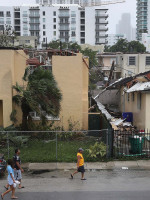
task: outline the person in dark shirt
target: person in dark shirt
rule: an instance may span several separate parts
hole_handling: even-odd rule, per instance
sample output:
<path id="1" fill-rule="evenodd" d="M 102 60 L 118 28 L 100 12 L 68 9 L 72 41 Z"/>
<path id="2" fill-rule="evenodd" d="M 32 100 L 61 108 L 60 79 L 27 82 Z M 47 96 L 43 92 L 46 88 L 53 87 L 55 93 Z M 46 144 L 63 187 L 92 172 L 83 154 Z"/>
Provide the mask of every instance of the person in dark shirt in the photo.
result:
<path id="1" fill-rule="evenodd" d="M 20 150 L 18 149 L 15 150 L 15 155 L 13 156 L 14 166 L 14 177 L 16 181 L 17 179 L 20 183 L 18 188 L 20 189 L 25 187 L 21 186 L 22 173 L 24 172 L 24 171 L 21 166 L 21 160 L 19 156 L 20 154 Z"/>

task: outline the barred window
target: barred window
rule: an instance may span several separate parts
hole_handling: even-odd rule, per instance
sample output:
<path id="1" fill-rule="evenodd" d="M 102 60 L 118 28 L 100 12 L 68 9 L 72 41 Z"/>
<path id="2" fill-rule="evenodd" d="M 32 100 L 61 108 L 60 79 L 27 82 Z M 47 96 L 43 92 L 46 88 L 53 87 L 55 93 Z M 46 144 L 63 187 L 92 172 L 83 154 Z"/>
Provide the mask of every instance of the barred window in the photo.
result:
<path id="1" fill-rule="evenodd" d="M 150 65 L 150 56 L 146 56 L 146 65 Z"/>
<path id="2" fill-rule="evenodd" d="M 134 56 L 129 56 L 129 65 L 136 65 L 136 57 Z"/>

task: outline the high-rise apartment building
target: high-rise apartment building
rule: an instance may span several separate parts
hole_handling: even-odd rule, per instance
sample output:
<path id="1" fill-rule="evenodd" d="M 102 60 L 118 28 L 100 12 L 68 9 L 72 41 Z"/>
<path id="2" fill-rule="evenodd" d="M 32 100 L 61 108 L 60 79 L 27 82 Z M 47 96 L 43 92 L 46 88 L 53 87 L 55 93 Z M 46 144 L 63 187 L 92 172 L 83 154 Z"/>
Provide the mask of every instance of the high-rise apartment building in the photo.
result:
<path id="1" fill-rule="evenodd" d="M 38 39 L 38 47 L 42 47 L 42 44 L 45 44 L 50 41 L 59 39 L 63 42 L 76 42 L 79 44 L 88 44 L 92 45 L 107 44 L 107 35 L 106 33 L 108 29 L 107 27 L 108 21 L 108 15 L 107 13 L 108 9 L 103 6 L 98 6 L 86 7 L 84 8 L 79 5 L 75 4 L 54 4 L 50 6 L 45 6 L 36 4 L 34 5 L 29 5 L 17 7 L 0 7 L 0 30 L 4 29 L 5 24 L 11 25 L 15 31 L 18 36 L 36 36 Z"/>
<path id="2" fill-rule="evenodd" d="M 77 4 L 83 7 L 90 6 L 94 6 L 94 5 L 98 6 L 102 4 L 100 3 L 104 4 L 105 3 L 100 1 L 102 0 L 36 0 L 36 3 L 41 5 L 45 5 L 60 4 Z"/>
<path id="3" fill-rule="evenodd" d="M 115 45 L 118 41 L 118 40 L 123 39 L 125 39 L 127 37 L 123 34 L 108 34 L 108 44 L 106 45 L 111 46 Z"/>
<path id="4" fill-rule="evenodd" d="M 148 31 L 148 14 L 149 16 L 148 11 L 149 9 L 148 8 L 150 5 L 149 0 L 137 0 L 137 30 L 136 34 L 137 40 L 141 41 L 142 39 L 142 33 L 147 33 Z"/>
<path id="5" fill-rule="evenodd" d="M 131 37 L 132 30 L 131 21 L 131 17 L 130 13 L 123 13 L 121 17 L 121 20 L 119 22 L 116 26 L 116 34 L 121 34 L 125 35 L 127 40 L 130 41 L 132 40 L 132 35 Z"/>

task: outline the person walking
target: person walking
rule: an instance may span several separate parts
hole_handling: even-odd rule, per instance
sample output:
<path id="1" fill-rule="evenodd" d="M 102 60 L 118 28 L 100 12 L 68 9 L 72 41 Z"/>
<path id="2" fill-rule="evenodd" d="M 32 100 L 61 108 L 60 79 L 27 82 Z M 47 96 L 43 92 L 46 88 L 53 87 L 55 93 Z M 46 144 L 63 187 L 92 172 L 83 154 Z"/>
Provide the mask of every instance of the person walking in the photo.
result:
<path id="1" fill-rule="evenodd" d="M 14 164 L 14 176 L 15 180 L 19 181 L 20 183 L 18 189 L 21 189 L 25 187 L 23 186 L 21 186 L 22 173 L 24 172 L 24 171 L 21 166 L 21 161 L 20 156 L 19 156 L 21 152 L 20 153 L 20 149 L 16 149 L 15 151 L 15 155 L 13 156 Z"/>
<path id="2" fill-rule="evenodd" d="M 84 166 L 84 162 L 83 151 L 85 151 L 81 148 L 78 149 L 77 158 L 77 170 L 72 174 L 71 175 L 72 180 L 73 179 L 74 175 L 79 172 L 81 172 L 81 180 L 86 180 L 84 177 L 84 173 L 85 171 Z"/>
<path id="3" fill-rule="evenodd" d="M 8 186 L 11 188 L 9 189 L 3 193 L 1 195 L 1 199 L 3 199 L 6 194 L 12 191 L 11 199 L 15 199 L 19 198 L 15 196 L 15 185 L 16 185 L 14 177 L 14 168 L 13 170 L 14 166 L 13 160 L 9 159 L 8 162 L 7 168 L 8 174 Z"/>

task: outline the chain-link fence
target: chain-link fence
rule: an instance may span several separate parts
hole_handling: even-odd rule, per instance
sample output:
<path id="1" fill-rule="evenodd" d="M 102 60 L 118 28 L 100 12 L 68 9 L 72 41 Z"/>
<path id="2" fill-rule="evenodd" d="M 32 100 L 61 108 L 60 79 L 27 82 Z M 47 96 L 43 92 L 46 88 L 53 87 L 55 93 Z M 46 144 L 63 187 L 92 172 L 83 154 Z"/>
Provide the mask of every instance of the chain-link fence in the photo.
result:
<path id="1" fill-rule="evenodd" d="M 13 156 L 16 148 L 19 148 L 21 151 L 21 156 L 22 162 L 76 162 L 76 155 L 78 148 L 82 147 L 84 150 L 84 157 L 86 162 L 91 161 L 100 161 L 106 158 L 111 157 L 113 148 L 113 141 L 112 132 L 106 129 L 102 130 L 86 131 L 26 131 L 0 131 L 0 152 L 5 155 L 5 159 L 14 157 Z"/>

